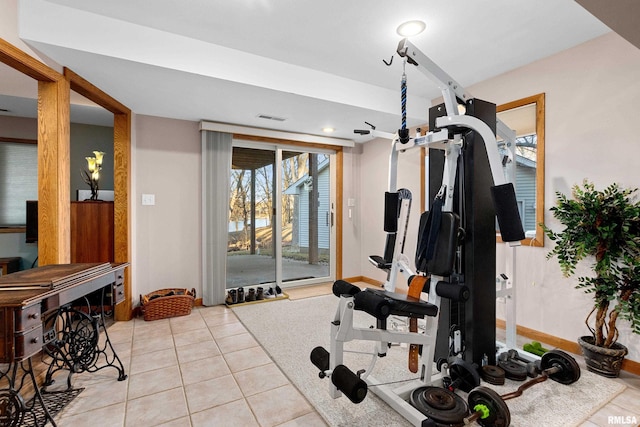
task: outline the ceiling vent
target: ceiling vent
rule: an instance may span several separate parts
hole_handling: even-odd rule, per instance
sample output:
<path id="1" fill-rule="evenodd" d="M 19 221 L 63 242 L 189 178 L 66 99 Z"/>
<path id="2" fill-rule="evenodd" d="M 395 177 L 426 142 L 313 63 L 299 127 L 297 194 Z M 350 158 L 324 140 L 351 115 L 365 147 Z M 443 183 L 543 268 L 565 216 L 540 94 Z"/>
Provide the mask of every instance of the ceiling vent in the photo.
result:
<path id="1" fill-rule="evenodd" d="M 264 114 L 259 114 L 257 117 L 261 119 L 276 121 L 283 122 L 287 119 L 286 118 L 273 116 Z"/>

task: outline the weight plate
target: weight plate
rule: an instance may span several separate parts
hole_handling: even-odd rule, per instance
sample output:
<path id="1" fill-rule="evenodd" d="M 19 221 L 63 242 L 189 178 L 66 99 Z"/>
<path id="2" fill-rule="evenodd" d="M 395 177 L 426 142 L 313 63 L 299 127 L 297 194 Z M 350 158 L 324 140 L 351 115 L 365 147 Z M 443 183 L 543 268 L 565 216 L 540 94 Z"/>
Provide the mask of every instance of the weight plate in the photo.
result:
<path id="1" fill-rule="evenodd" d="M 501 368 L 497 366 L 493 365 L 487 365 L 482 367 L 481 377 L 485 381 L 491 384 L 496 385 L 504 385 L 505 381 L 505 371 Z"/>
<path id="2" fill-rule="evenodd" d="M 510 361 L 499 361 L 498 366 L 504 370 L 506 378 L 511 379 L 517 381 L 524 381 L 527 377 L 527 369 L 522 365 L 516 362 Z"/>
<path id="3" fill-rule="evenodd" d="M 467 393 L 474 388 L 480 385 L 480 376 L 475 365 L 473 365 L 460 358 L 455 358 L 449 365 L 449 375 L 452 380 L 452 384 L 453 388 L 458 388 Z"/>
<path id="4" fill-rule="evenodd" d="M 510 426 L 510 411 L 503 399 L 493 390 L 487 387 L 480 386 L 472 390 L 468 396 L 468 406 L 472 412 L 481 411 L 483 415 L 477 421 L 481 426 L 504 427 Z"/>
<path id="5" fill-rule="evenodd" d="M 410 403 L 418 410 L 429 418 L 438 423 L 449 425 L 462 425 L 464 418 L 468 413 L 468 408 L 466 402 L 461 397 L 446 389 L 438 387 L 427 386 L 425 387 L 420 387 L 412 391 L 410 395 Z"/>
<path id="6" fill-rule="evenodd" d="M 558 372 L 548 375 L 551 379 L 562 384 L 568 385 L 577 381 L 580 377 L 580 368 L 574 358 L 563 351 L 554 349 L 549 351 L 542 356 L 541 361 L 541 368 L 544 373 L 548 369 L 558 366 L 561 368 Z"/>

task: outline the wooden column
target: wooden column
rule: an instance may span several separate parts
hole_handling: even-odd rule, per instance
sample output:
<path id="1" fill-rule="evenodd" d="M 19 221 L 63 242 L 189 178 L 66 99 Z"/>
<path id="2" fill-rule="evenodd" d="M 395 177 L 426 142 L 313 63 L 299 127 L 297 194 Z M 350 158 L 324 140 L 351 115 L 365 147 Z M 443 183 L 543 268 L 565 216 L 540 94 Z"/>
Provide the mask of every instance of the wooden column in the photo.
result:
<path id="1" fill-rule="evenodd" d="M 69 129 L 70 106 L 69 102 L 70 90 L 69 83 L 63 77 L 53 82 L 38 81 L 38 222 L 39 226 L 38 247 L 38 259 L 39 265 L 70 263 L 70 220 L 69 216 L 70 190 L 70 133 Z"/>
<path id="2" fill-rule="evenodd" d="M 114 224 L 114 254 L 115 262 L 130 262 L 131 252 L 130 220 L 131 199 L 130 195 L 131 143 L 131 112 L 123 107 L 123 113 L 114 113 Z M 132 319 L 131 276 L 131 268 L 125 268 L 124 273 L 124 284 L 125 300 L 115 307 L 115 320 L 128 320 Z"/>

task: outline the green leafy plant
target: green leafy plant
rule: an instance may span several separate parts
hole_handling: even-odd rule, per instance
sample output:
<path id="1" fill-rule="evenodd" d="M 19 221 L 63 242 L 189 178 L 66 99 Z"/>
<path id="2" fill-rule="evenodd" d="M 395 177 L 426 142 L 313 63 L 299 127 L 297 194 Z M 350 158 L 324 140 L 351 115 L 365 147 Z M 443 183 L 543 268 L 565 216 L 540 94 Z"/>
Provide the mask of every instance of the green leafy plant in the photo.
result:
<path id="1" fill-rule="evenodd" d="M 595 345 L 609 348 L 618 340 L 618 330 L 616 324 L 618 317 L 627 320 L 631 323 L 633 332 L 640 334 L 640 204 L 636 199 L 638 189 L 624 189 L 615 183 L 600 191 L 591 183 L 585 180 L 582 186 L 572 186 L 572 200 L 560 193 L 556 193 L 556 205 L 550 209 L 554 216 L 566 229 L 557 233 L 542 224 L 545 234 L 555 242 L 555 247 L 547 254 L 547 258 L 557 257 L 560 266 L 565 278 L 574 275 L 576 267 L 581 260 L 593 259 L 592 270 L 594 275 L 578 277 L 576 288 L 593 295 L 594 305 L 585 322 L 593 335 Z M 590 320 L 595 312 L 595 326 L 591 327 Z"/>

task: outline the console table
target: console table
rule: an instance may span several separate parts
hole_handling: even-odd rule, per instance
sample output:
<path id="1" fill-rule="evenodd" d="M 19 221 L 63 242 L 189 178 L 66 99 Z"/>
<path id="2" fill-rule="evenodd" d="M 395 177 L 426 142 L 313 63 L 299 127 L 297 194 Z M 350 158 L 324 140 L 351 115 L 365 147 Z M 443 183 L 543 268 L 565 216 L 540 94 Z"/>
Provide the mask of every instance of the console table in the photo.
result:
<path id="1" fill-rule="evenodd" d="M 42 350 L 52 358 L 45 380 L 45 386 L 53 383 L 53 374 L 62 369 L 68 370 L 67 387 L 71 389 L 71 374 L 82 372 L 93 372 L 108 367 L 114 367 L 118 372 L 118 381 L 126 379 L 124 367 L 112 346 L 106 330 L 103 307 L 106 297 L 110 296 L 113 306 L 124 301 L 124 270 L 129 264 L 92 263 L 48 265 L 7 275 L 0 277 L 0 363 L 9 364 L 5 372 L 0 372 L 0 379 L 6 378 L 10 387 L 0 390 L 0 401 L 4 402 L 0 415 L 0 425 L 20 425 L 25 415 L 31 413 L 35 420 L 34 405 L 42 405 L 45 413 L 44 425 L 48 421 L 56 425 L 44 404 L 41 393 L 33 372 L 31 357 Z M 101 295 L 101 307 L 96 313 L 89 304 L 82 305 L 83 298 L 97 290 Z M 26 404 L 20 393 L 22 386 L 29 377 L 35 390 L 35 397 Z M 22 368 L 23 374 L 21 378 L 16 378 L 18 365 Z M 104 333 L 105 340 L 99 340 L 99 333 Z"/>

